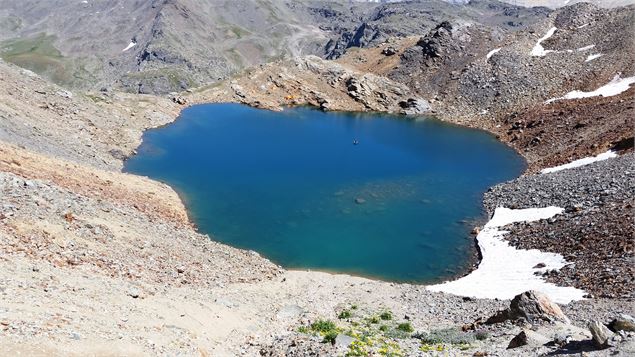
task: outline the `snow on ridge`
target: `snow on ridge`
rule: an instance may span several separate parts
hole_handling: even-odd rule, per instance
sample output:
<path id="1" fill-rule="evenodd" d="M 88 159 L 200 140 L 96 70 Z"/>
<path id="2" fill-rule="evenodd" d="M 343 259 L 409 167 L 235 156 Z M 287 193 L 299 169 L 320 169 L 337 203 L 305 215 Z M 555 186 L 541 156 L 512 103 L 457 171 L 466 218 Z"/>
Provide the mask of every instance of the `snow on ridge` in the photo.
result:
<path id="1" fill-rule="evenodd" d="M 126 52 L 127 51 L 133 47 L 136 46 L 137 43 L 135 41 L 131 41 L 127 47 L 122 50 L 122 52 Z"/>
<path id="2" fill-rule="evenodd" d="M 579 90 L 572 91 L 566 94 L 562 97 L 552 98 L 546 101 L 545 104 L 548 104 L 558 100 L 577 99 L 599 96 L 607 97 L 617 95 L 628 90 L 631 84 L 635 83 L 635 76 L 623 78 L 618 74 L 607 84 L 593 91 L 589 92 L 577 91 Z"/>
<path id="3" fill-rule="evenodd" d="M 583 51 L 586 51 L 595 47 L 595 45 L 593 44 L 591 45 L 579 48 L 576 50 L 581 52 Z"/>
<path id="4" fill-rule="evenodd" d="M 529 222 L 552 217 L 563 212 L 562 208 L 551 206 L 546 208 L 512 209 L 501 207 L 496 209 L 494 215 L 477 236 L 477 241 L 483 257 L 477 269 L 466 276 L 456 280 L 430 286 L 426 289 L 433 291 L 450 293 L 455 295 L 494 299 L 511 299 L 516 295 L 529 290 L 537 290 L 546 294 L 554 301 L 561 304 L 566 304 L 571 301 L 584 299 L 585 291 L 572 287 L 560 287 L 546 281 L 533 273 L 556 269 L 560 269 L 568 264 L 561 254 L 542 252 L 535 249 L 527 250 L 514 248 L 501 237 L 510 232 L 499 230 L 500 227 L 517 222 Z M 544 268 L 533 268 L 540 263 L 546 264 Z"/>
<path id="5" fill-rule="evenodd" d="M 486 59 L 490 59 L 493 55 L 500 51 L 503 48 L 497 48 L 495 49 L 494 49 L 487 53 L 486 58 Z"/>
<path id="6" fill-rule="evenodd" d="M 604 55 L 601 53 L 598 54 L 592 54 L 588 55 L 585 61 L 586 62 L 588 62 L 598 58 Z"/>
<path id="7" fill-rule="evenodd" d="M 557 29 L 556 27 L 552 27 L 547 33 L 546 35 L 539 39 L 535 46 L 533 48 L 531 52 L 531 56 L 540 57 L 544 57 L 547 53 L 554 52 L 553 50 L 545 50 L 541 43 L 546 40 L 550 38 L 554 34 Z"/>
<path id="8" fill-rule="evenodd" d="M 613 151 L 609 151 L 600 154 L 594 157 L 588 157 L 576 160 L 569 163 L 550 168 L 547 168 L 540 171 L 541 174 L 545 174 L 578 167 L 587 165 L 596 162 L 605 160 L 619 156 Z"/>

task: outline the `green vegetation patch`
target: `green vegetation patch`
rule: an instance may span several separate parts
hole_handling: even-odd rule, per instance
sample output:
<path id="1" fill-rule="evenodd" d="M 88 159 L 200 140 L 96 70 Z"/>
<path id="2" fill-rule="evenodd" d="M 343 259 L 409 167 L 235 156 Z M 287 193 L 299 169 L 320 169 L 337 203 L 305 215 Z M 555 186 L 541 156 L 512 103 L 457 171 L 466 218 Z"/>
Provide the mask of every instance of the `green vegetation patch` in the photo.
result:
<path id="1" fill-rule="evenodd" d="M 82 59 L 72 59 L 64 56 L 55 46 L 56 36 L 41 33 L 32 37 L 11 39 L 0 43 L 0 57 L 6 61 L 39 74 L 48 78 L 55 83 L 65 86 L 81 86 L 96 81 L 94 77 L 85 67 Z"/>
<path id="2" fill-rule="evenodd" d="M 300 326 L 297 331 L 301 333 L 310 334 L 322 337 L 322 342 L 334 344 L 338 335 L 343 334 L 354 338 L 346 353 L 346 356 L 403 356 L 404 354 L 400 345 L 401 341 L 416 339 L 420 342 L 418 350 L 436 355 L 440 352 L 446 353 L 457 350 L 464 351 L 474 348 L 474 343 L 490 338 L 489 332 L 483 330 L 473 331 L 463 331 L 458 328 L 450 328 L 434 329 L 430 331 L 414 333 L 415 329 L 409 321 L 395 321 L 394 315 L 390 310 L 370 311 L 359 309 L 356 304 L 340 311 L 336 321 L 320 319 L 307 326 Z"/>
<path id="3" fill-rule="evenodd" d="M 409 322 L 404 322 L 398 324 L 396 329 L 399 331 L 409 333 L 414 332 L 414 328 L 412 326 Z"/>
<path id="4" fill-rule="evenodd" d="M 477 340 L 485 340 L 490 337 L 489 333 L 485 331 L 465 332 L 455 328 L 446 328 L 444 329 L 438 329 L 427 332 L 415 334 L 413 337 L 418 339 L 421 341 L 421 345 L 420 349 L 425 352 L 438 351 L 444 351 L 448 345 L 450 345 L 461 350 L 466 350 L 471 348 L 473 343 Z"/>
<path id="5" fill-rule="evenodd" d="M 338 319 L 342 320 L 343 319 L 347 319 L 352 317 L 352 314 L 350 310 L 344 310 L 338 315 Z"/>
<path id="6" fill-rule="evenodd" d="M 334 344 L 337 336 L 342 330 L 333 322 L 329 320 L 319 320 L 308 326 L 300 326 L 297 331 L 301 333 L 308 334 L 319 335 L 323 337 L 323 343 L 329 343 Z"/>
<path id="7" fill-rule="evenodd" d="M 55 36 L 47 35 L 42 33 L 30 38 L 21 38 L 4 41 L 0 45 L 0 56 L 6 61 L 40 74 L 47 75 L 56 83 L 61 83 L 68 82 L 70 75 L 68 74 L 66 61 L 59 50 L 54 46 Z"/>
<path id="8" fill-rule="evenodd" d="M 322 336 L 322 342 L 334 344 L 338 334 L 343 334 L 354 338 L 345 356 L 361 356 L 376 355 L 397 357 L 404 355 L 399 344 L 400 339 L 409 338 L 412 327 L 408 322 L 401 323 L 392 322 L 393 316 L 392 312 L 385 310 L 375 313 L 362 313 L 355 304 L 343 310 L 338 314 L 339 324 L 330 320 L 318 320 L 307 326 L 300 326 L 297 332 Z M 407 327 L 408 332 L 402 332 L 404 323 Z"/>

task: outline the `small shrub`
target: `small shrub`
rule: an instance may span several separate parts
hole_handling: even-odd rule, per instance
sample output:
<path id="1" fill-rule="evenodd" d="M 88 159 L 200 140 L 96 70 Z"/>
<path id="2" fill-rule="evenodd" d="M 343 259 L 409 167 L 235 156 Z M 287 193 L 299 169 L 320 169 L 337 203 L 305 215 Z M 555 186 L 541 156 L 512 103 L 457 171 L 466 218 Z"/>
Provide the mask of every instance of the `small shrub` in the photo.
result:
<path id="1" fill-rule="evenodd" d="M 400 347 L 397 343 L 390 341 L 383 341 L 377 352 L 382 356 L 393 357 L 399 357 L 403 356 L 403 354 Z"/>
<path id="2" fill-rule="evenodd" d="M 421 340 L 425 344 L 435 345 L 436 344 L 468 345 L 474 341 L 474 336 L 468 333 L 466 333 L 454 328 L 443 329 L 433 330 L 428 333 L 421 333 L 416 335 L 415 337 Z"/>
<path id="3" fill-rule="evenodd" d="M 347 353 L 346 352 L 346 356 L 368 356 L 370 353 L 370 348 L 369 344 L 363 341 L 355 339 L 351 344 Z"/>
<path id="4" fill-rule="evenodd" d="M 385 321 L 392 320 L 392 313 L 389 311 L 384 311 L 386 312 L 382 312 L 379 317 L 380 317 L 380 319 Z"/>
<path id="5" fill-rule="evenodd" d="M 336 330 L 330 330 L 326 332 L 325 331 L 323 338 L 323 343 L 327 343 L 334 344 L 338 334 L 338 331 Z"/>
<path id="6" fill-rule="evenodd" d="M 476 331 L 474 335 L 477 340 L 482 341 L 487 339 L 491 336 L 490 335 L 487 331 L 481 330 L 477 331 Z"/>
<path id="7" fill-rule="evenodd" d="M 356 305 L 351 305 L 351 309 L 354 310 L 355 310 L 359 307 Z"/>
<path id="8" fill-rule="evenodd" d="M 389 330 L 389 326 L 385 325 L 381 325 L 379 328 L 380 331 L 385 332 Z"/>
<path id="9" fill-rule="evenodd" d="M 399 330 L 395 328 L 391 329 L 388 329 L 388 330 L 384 332 L 384 334 L 387 338 L 396 339 L 405 339 L 410 337 L 410 333 L 408 332 Z"/>
<path id="10" fill-rule="evenodd" d="M 425 344 L 425 343 L 420 346 L 420 350 L 424 352 L 431 352 L 435 351 L 440 352 L 444 351 L 445 347 L 441 344 L 435 345 Z"/>
<path id="11" fill-rule="evenodd" d="M 409 322 L 405 322 L 403 323 L 399 323 L 396 328 L 399 331 L 409 333 L 413 332 L 414 330 L 410 323 Z"/>
<path id="12" fill-rule="evenodd" d="M 370 324 L 378 324 L 380 320 L 379 317 L 375 316 L 372 316 L 366 319 L 366 321 Z"/>
<path id="13" fill-rule="evenodd" d="M 311 330 L 317 332 L 322 333 L 326 333 L 332 330 L 336 330 L 337 329 L 336 324 L 329 320 L 319 320 L 311 324 Z"/>
<path id="14" fill-rule="evenodd" d="M 299 333 L 308 334 L 311 332 L 308 327 L 304 326 L 300 326 L 297 330 Z"/>
<path id="15" fill-rule="evenodd" d="M 349 310 L 345 310 L 339 313 L 341 314 L 338 315 L 338 319 L 342 320 L 343 319 L 347 319 L 351 317 L 352 315 L 352 314 Z"/>

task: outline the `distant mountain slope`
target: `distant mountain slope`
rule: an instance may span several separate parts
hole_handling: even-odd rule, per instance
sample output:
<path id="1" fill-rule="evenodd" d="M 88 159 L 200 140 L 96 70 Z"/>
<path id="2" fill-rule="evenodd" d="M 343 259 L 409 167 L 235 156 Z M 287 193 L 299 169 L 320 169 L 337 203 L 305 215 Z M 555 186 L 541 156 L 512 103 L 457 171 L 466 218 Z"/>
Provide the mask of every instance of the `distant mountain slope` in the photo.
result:
<path id="1" fill-rule="evenodd" d="M 274 0 L 92 0 L 79 1 L 58 0 L 0 0 L 0 56 L 6 60 L 44 75 L 59 84 L 75 88 L 92 89 L 117 86 L 131 92 L 148 93 L 165 93 L 217 82 L 247 67 L 269 62 L 280 57 L 312 54 L 329 58 L 339 58 L 349 47 L 365 47 L 378 44 L 390 37 L 425 33 L 440 20 L 457 19 L 499 27 L 503 30 L 522 28 L 545 17 L 550 12 L 545 8 L 527 9 L 489 0 L 472 1 L 469 5 L 456 5 L 440 0 L 425 0 L 382 4 L 341 0 L 324 1 Z"/>
<path id="2" fill-rule="evenodd" d="M 572 5 L 581 2 L 585 2 L 593 4 L 602 7 L 606 8 L 610 8 L 630 5 L 635 4 L 635 0 L 501 0 L 511 4 L 529 7 L 542 6 L 553 8 L 557 8 Z"/>

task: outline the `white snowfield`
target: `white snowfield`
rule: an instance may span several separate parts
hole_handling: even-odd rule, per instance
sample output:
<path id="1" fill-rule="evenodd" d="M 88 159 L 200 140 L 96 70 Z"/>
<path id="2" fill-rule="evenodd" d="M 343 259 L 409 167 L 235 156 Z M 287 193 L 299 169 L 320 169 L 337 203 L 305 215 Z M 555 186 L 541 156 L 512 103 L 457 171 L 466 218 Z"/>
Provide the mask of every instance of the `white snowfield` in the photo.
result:
<path id="1" fill-rule="evenodd" d="M 543 169 L 541 172 L 543 174 L 551 173 L 563 170 L 568 169 L 574 168 L 587 165 L 596 162 L 605 160 L 619 156 L 614 152 L 610 150 L 606 152 L 598 155 L 594 157 L 588 157 L 576 160 L 569 163 L 550 168 Z"/>
<path id="2" fill-rule="evenodd" d="M 598 58 L 604 55 L 601 53 L 598 54 L 592 54 L 588 55 L 585 61 L 586 62 L 588 62 Z"/>
<path id="3" fill-rule="evenodd" d="M 457 280 L 426 287 L 428 290 L 478 298 L 501 299 L 511 299 L 516 295 L 529 290 L 537 290 L 546 294 L 554 301 L 561 304 L 566 304 L 572 301 L 583 299 L 585 292 L 579 289 L 571 287 L 560 287 L 546 281 L 533 273 L 563 268 L 567 263 L 561 255 L 553 253 L 548 253 L 533 249 L 529 250 L 517 249 L 509 245 L 502 237 L 510 232 L 499 230 L 500 227 L 517 222 L 527 222 L 550 218 L 563 212 L 562 208 L 552 206 L 544 208 L 534 208 L 514 210 L 501 207 L 497 208 L 493 216 L 476 238 L 482 254 L 482 260 L 477 269 L 468 275 Z M 540 263 L 546 264 L 544 268 L 533 268 Z"/>
<path id="4" fill-rule="evenodd" d="M 132 48 L 132 47 L 136 46 L 136 42 L 132 41 L 131 41 L 127 47 L 122 50 L 122 52 L 125 52 Z"/>
<path id="5" fill-rule="evenodd" d="M 546 55 L 547 53 L 554 52 L 553 50 L 545 50 L 543 46 L 541 44 L 542 42 L 548 39 L 554 34 L 557 29 L 556 27 L 552 27 L 547 33 L 546 35 L 539 39 L 535 46 L 533 48 L 531 52 L 531 56 L 542 57 Z"/>
<path id="6" fill-rule="evenodd" d="M 635 83 L 635 76 L 625 78 L 621 78 L 619 74 L 618 74 L 607 84 L 593 91 L 589 92 L 577 91 L 573 91 L 566 94 L 562 97 L 548 99 L 545 103 L 548 104 L 558 100 L 577 99 L 593 97 L 597 96 L 601 96 L 605 97 L 614 96 L 623 93 L 629 89 L 631 84 Z"/>
<path id="7" fill-rule="evenodd" d="M 487 53 L 486 58 L 487 59 L 489 59 L 495 54 L 501 50 L 501 48 L 497 48 L 495 49 L 494 49 Z"/>

